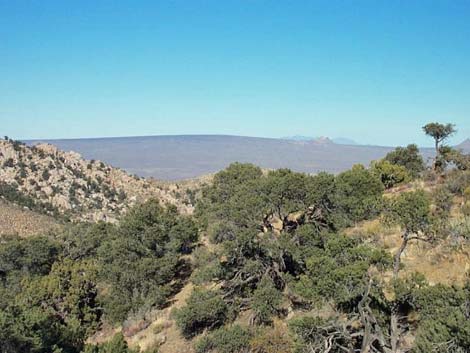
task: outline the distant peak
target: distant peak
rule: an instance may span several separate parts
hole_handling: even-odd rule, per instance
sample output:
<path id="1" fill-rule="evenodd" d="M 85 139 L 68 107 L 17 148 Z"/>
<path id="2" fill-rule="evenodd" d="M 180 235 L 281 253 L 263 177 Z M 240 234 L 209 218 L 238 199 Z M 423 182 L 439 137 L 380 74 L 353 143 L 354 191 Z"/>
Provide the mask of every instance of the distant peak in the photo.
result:
<path id="1" fill-rule="evenodd" d="M 470 144 L 470 138 L 468 138 L 466 139 L 459 144 L 459 145 L 466 144 L 464 145 L 469 144 Z"/>
<path id="2" fill-rule="evenodd" d="M 459 149 L 462 149 L 466 151 L 470 151 L 470 138 L 468 138 L 466 139 L 456 146 L 455 147 Z"/>
<path id="3" fill-rule="evenodd" d="M 343 137 L 330 138 L 325 136 L 315 137 L 300 135 L 294 135 L 292 136 L 283 137 L 280 139 L 302 142 L 307 142 L 321 144 L 328 144 L 351 145 L 356 145 L 359 144 L 355 141 L 351 139 Z"/>
<path id="4" fill-rule="evenodd" d="M 324 136 L 322 136 L 313 140 L 312 142 L 319 144 L 331 144 L 335 143 L 329 138 Z"/>

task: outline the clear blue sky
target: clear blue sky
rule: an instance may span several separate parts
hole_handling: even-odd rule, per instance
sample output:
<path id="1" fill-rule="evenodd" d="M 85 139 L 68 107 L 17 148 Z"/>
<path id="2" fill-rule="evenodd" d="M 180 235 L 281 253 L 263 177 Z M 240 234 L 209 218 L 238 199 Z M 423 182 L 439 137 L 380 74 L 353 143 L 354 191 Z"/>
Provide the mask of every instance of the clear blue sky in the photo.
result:
<path id="1" fill-rule="evenodd" d="M 228 134 L 275 137 L 299 134 L 313 136 L 348 137 L 363 143 L 389 145 L 405 144 L 414 141 L 422 145 L 430 143 L 421 133 L 421 126 L 428 121 L 455 122 L 459 130 L 452 143 L 470 136 L 470 0 L 344 1 L 180 0 L 174 1 L 52 1 L 0 0 L 0 134 L 18 138 L 47 138 L 179 134 Z"/>

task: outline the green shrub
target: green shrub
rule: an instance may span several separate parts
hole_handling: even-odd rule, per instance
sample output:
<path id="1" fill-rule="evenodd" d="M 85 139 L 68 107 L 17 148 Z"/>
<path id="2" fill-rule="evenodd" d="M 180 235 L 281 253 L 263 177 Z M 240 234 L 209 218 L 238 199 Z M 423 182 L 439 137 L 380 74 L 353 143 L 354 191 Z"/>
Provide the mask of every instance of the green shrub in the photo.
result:
<path id="1" fill-rule="evenodd" d="M 199 339 L 195 346 L 196 353 L 208 353 L 212 352 L 217 353 L 239 353 L 248 352 L 250 342 L 251 334 L 249 330 L 239 325 L 233 325 L 235 326 L 221 328 Z"/>
<path id="2" fill-rule="evenodd" d="M 9 158 L 4 161 L 3 166 L 5 168 L 13 168 L 15 165 L 14 160 L 11 158 Z"/>
<path id="3" fill-rule="evenodd" d="M 281 305 L 283 297 L 281 292 L 277 290 L 274 284 L 270 278 L 264 277 L 260 283 L 257 287 L 253 294 L 251 305 L 250 305 L 254 315 L 254 321 L 258 323 L 266 324 L 270 324 L 272 321 L 272 317 L 280 313 Z"/>
<path id="4" fill-rule="evenodd" d="M 48 181 L 50 177 L 50 173 L 48 169 L 44 169 L 42 173 L 42 178 L 44 181 Z"/>
<path id="5" fill-rule="evenodd" d="M 205 329 L 212 329 L 222 325 L 226 321 L 228 313 L 228 307 L 218 291 L 204 290 L 200 289 L 193 292 L 188 300 L 186 305 L 180 309 L 176 310 L 174 315 L 178 326 L 184 336 L 189 338 L 200 333 Z"/>
<path id="6" fill-rule="evenodd" d="M 293 349 L 293 343 L 289 335 L 288 331 L 282 325 L 281 327 L 269 328 L 258 332 L 254 335 L 250 341 L 250 352 L 259 353 L 292 353 Z"/>
<path id="7" fill-rule="evenodd" d="M 470 171 L 461 171 L 455 170 L 447 174 L 445 184 L 449 191 L 455 194 L 462 195 L 467 187 L 470 187 Z"/>
<path id="8" fill-rule="evenodd" d="M 82 353 L 137 353 L 138 351 L 130 349 L 122 334 L 123 333 L 118 333 L 108 342 L 97 345 L 87 345 Z"/>
<path id="9" fill-rule="evenodd" d="M 425 164 L 416 144 L 411 144 L 406 147 L 397 147 L 394 151 L 390 152 L 385 156 L 384 160 L 396 165 L 404 167 L 412 178 L 415 178 L 419 176 L 421 172 L 423 172 L 425 168 Z"/>
<path id="10" fill-rule="evenodd" d="M 345 219 L 350 223 L 372 218 L 380 213 L 382 206 L 382 195 L 384 187 L 380 179 L 375 175 L 361 165 L 356 165 L 350 170 L 342 173 L 337 176 L 335 180 L 336 196 L 335 200 Z"/>
<path id="11" fill-rule="evenodd" d="M 412 352 L 419 353 L 426 353 L 430 352 L 445 353 L 456 353 L 465 352 L 470 346 L 470 325 L 468 309 L 470 302 L 470 282 L 464 288 L 448 287 L 443 285 L 427 286 L 415 290 L 413 303 L 420 314 L 420 320 L 416 334 L 415 346 Z"/>
<path id="12" fill-rule="evenodd" d="M 35 209 L 36 204 L 34 199 L 18 190 L 15 186 L 2 182 L 0 182 L 0 197 L 2 197 L 8 201 L 15 203 L 21 206 L 24 206 L 30 209 Z"/>
<path id="13" fill-rule="evenodd" d="M 411 178 L 404 166 L 393 164 L 386 160 L 382 160 L 373 162 L 371 167 L 372 173 L 379 177 L 383 184 L 386 189 L 392 188 L 400 184 L 405 183 L 411 180 Z"/>

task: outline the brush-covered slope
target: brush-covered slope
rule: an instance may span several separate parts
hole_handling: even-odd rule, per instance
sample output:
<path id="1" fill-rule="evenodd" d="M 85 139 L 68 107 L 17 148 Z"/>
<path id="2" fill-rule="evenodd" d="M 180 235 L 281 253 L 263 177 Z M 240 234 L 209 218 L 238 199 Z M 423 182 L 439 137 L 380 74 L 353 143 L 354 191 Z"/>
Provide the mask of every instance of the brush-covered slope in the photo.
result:
<path id="1" fill-rule="evenodd" d="M 32 147 L 13 140 L 0 140 L 0 191 L 3 198 L 31 209 L 52 215 L 62 215 L 76 220 L 99 221 L 114 221 L 127 211 L 130 206 L 150 198 L 157 198 L 163 203 L 171 203 L 177 205 L 182 212 L 191 212 L 191 207 L 184 190 L 178 190 L 178 186 L 173 184 L 164 184 L 130 175 L 124 171 L 97 160 L 85 160 L 77 152 L 64 152 L 49 144 L 39 144 Z"/>

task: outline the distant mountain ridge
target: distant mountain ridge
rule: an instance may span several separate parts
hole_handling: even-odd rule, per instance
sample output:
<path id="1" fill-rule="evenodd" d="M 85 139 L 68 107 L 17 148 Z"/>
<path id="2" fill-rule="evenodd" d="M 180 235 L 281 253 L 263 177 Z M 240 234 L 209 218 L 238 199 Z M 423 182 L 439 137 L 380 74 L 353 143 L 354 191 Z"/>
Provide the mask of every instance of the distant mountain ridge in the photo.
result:
<path id="1" fill-rule="evenodd" d="M 295 136 L 290 136 L 282 137 L 281 139 L 285 140 L 300 141 L 308 141 L 319 142 L 326 141 L 326 140 L 332 143 L 338 144 L 351 145 L 358 145 L 358 143 L 351 139 L 342 137 L 333 138 L 331 139 L 327 137 L 322 136 L 318 137 L 305 136 L 301 135 L 293 135 Z"/>
<path id="2" fill-rule="evenodd" d="M 469 153 L 470 151 L 470 138 L 467 138 L 467 139 L 463 141 L 459 144 L 455 146 L 455 148 L 463 150 L 465 152 Z"/>
<path id="3" fill-rule="evenodd" d="M 283 139 L 219 135 L 168 135 L 158 136 L 101 138 L 54 140 L 39 140 L 27 141 L 28 145 L 43 142 L 48 142 L 65 151 L 76 151 L 88 159 L 95 159 L 105 161 L 113 166 L 121 168 L 132 174 L 164 180 L 176 180 L 189 179 L 216 172 L 237 161 L 251 163 L 267 169 L 288 168 L 298 172 L 315 173 L 322 171 L 337 173 L 346 170 L 359 163 L 367 165 L 372 161 L 383 157 L 395 147 L 352 145 L 343 145 L 330 142 L 324 143 L 287 140 Z M 432 157 L 434 152 L 432 148 L 421 149 L 425 159 Z"/>

